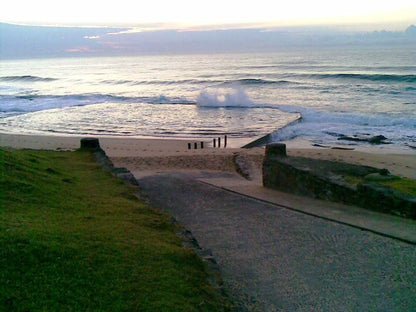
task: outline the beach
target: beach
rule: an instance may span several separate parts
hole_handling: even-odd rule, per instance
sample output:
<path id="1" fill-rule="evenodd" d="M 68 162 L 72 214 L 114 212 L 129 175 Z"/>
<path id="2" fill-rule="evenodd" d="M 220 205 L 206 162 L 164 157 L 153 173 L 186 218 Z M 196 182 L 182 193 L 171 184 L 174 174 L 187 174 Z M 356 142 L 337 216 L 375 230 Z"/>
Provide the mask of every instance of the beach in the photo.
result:
<path id="1" fill-rule="evenodd" d="M 239 155 L 247 159 L 258 180 L 261 174 L 261 168 L 264 152 L 264 147 L 258 147 L 250 149 L 238 148 L 238 144 L 243 145 L 244 140 L 229 141 L 228 148 L 212 148 L 212 142 L 205 140 L 204 149 L 200 148 L 200 140 L 192 139 L 152 138 L 133 138 L 99 137 L 100 146 L 117 167 L 125 167 L 136 174 L 140 176 L 162 171 L 212 170 L 217 171 L 232 172 L 236 170 L 232 158 Z M 411 151 L 389 150 L 368 147 L 355 150 L 348 150 L 333 148 L 325 148 L 313 146 L 305 140 L 298 139 L 286 142 L 288 156 L 306 157 L 344 162 L 387 169 L 393 174 L 409 178 L 416 179 L 416 154 Z M 80 136 L 53 136 L 8 134 L 0 133 L 0 146 L 19 149 L 23 148 L 30 149 L 57 150 L 74 150 L 80 147 Z M 197 143 L 197 150 L 193 147 Z M 189 142 L 192 148 L 188 149 Z"/>
<path id="2" fill-rule="evenodd" d="M 106 19 L 100 4 L 100 26 L 90 19 L 95 10 L 84 7 L 71 16 L 87 18 L 73 27 L 47 9 L 48 17 L 58 17 L 59 23 L 37 21 L 34 9 L 30 23 L 1 23 L 0 60 L 0 159 L 5 206 L 3 239 L 2 304 L 8 310 L 17 309 L 191 311 L 416 311 L 416 226 L 415 193 L 416 171 L 416 26 L 399 31 L 399 24 L 409 20 L 397 13 L 412 13 L 404 7 L 389 11 L 392 19 L 378 5 L 379 19 L 388 23 L 382 32 L 370 17 L 360 27 L 358 19 L 346 19 L 332 30 L 331 21 L 338 17 L 315 3 L 310 18 L 301 14 L 292 28 L 289 10 L 279 22 L 274 9 L 266 24 L 252 19 L 266 7 L 254 2 L 245 21 L 231 21 L 229 11 L 242 12 L 245 4 L 217 7 L 211 3 L 191 14 L 199 25 L 186 22 L 185 15 L 158 6 L 155 19 L 143 3 L 139 11 L 132 9 L 133 19 L 117 17 L 116 5 L 111 10 L 112 25 L 104 25 Z M 206 295 L 208 281 L 224 299 L 228 309 L 209 308 L 209 303 L 222 303 Z M 84 138 L 98 139 L 100 148 L 80 148 Z M 166 10 L 180 24 L 163 20 Z M 286 159 L 282 145 L 269 149 L 264 144 L 285 144 Z M 212 14 L 225 20 L 208 22 Z M 137 15 L 143 12 L 151 23 Z"/>
<path id="3" fill-rule="evenodd" d="M 11 61 L 1 61 L 0 92 L 0 133 L 116 137 L 203 138 L 207 140 L 227 134 L 232 140 L 246 138 L 254 139 L 269 134 L 272 142 L 290 141 L 299 137 L 321 145 L 343 145 L 347 147 L 354 142 L 346 139 L 366 139 L 382 135 L 391 148 L 410 151 L 416 147 L 414 131 L 416 93 L 413 54 L 403 49 L 388 53 L 380 49 L 351 51 L 350 57 L 343 57 L 343 51 L 320 49 L 314 51 L 300 51 L 246 54 L 224 54 L 200 55 L 144 56 L 97 58 L 89 58 L 87 63 L 83 58 L 63 59 L 56 63 L 56 59 Z"/>

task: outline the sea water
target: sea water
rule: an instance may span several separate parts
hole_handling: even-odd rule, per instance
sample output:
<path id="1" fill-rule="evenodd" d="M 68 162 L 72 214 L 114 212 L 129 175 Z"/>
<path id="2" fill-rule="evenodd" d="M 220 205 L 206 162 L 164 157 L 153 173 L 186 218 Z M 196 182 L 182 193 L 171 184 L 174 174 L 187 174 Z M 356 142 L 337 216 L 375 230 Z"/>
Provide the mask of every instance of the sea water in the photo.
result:
<path id="1" fill-rule="evenodd" d="M 170 55 L 148 55 L 121 57 L 92 57 L 20 60 L 1 60 L 0 65 L 0 132 L 80 135 L 188 137 L 212 137 L 228 133 L 229 137 L 255 138 L 272 132 L 272 142 L 302 137 L 319 144 L 366 144 L 357 142 L 339 140 L 341 136 L 385 136 L 388 142 L 403 149 L 410 149 L 416 147 L 416 50 L 408 47 L 375 47 L 295 49 L 269 53 Z"/>

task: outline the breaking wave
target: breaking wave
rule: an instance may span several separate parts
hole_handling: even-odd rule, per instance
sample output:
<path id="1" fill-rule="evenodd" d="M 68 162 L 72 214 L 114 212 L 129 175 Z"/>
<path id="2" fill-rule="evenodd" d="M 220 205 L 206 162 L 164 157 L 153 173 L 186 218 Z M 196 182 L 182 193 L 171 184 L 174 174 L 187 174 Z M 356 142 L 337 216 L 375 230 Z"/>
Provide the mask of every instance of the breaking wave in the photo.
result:
<path id="1" fill-rule="evenodd" d="M 169 80 L 136 80 L 107 80 L 109 79 L 100 81 L 101 83 L 113 85 L 128 85 L 132 86 L 139 85 L 176 85 L 189 84 L 193 85 L 204 84 L 213 84 L 220 83 L 223 81 L 217 80 L 209 80 L 191 79 Z"/>
<path id="2" fill-rule="evenodd" d="M 296 82 L 285 80 L 278 79 L 278 80 L 265 79 L 255 78 L 242 78 L 240 79 L 223 80 L 217 79 L 193 79 L 171 80 L 143 80 L 139 81 L 131 80 L 102 80 L 101 83 L 113 85 L 127 85 L 131 86 L 140 85 L 188 85 L 186 84 L 194 85 L 221 85 L 225 86 L 232 85 L 272 85 L 295 84 L 299 84 Z"/>
<path id="3" fill-rule="evenodd" d="M 243 79 L 231 80 L 223 82 L 222 84 L 225 85 L 235 85 L 233 84 L 240 85 L 278 85 L 295 84 L 299 84 L 296 82 L 285 80 L 271 80 L 267 79 L 251 78 L 245 78 Z"/>
<path id="4" fill-rule="evenodd" d="M 240 87 L 234 87 L 230 89 L 213 88 L 201 91 L 197 99 L 197 105 L 203 107 L 252 107 L 257 106 L 249 97 L 244 90 Z"/>
<path id="5" fill-rule="evenodd" d="M 23 75 L 21 76 L 6 76 L 0 77 L 0 81 L 5 81 L 16 82 L 20 81 L 25 82 L 48 82 L 57 80 L 59 79 L 47 77 L 41 77 L 29 75 Z"/>
<path id="6" fill-rule="evenodd" d="M 342 135 L 349 135 L 366 134 L 377 135 L 381 134 L 395 141 L 407 141 L 416 139 L 415 131 L 416 125 L 414 118 L 401 116 L 394 118 L 385 114 L 366 114 L 340 113 L 320 111 L 312 108 L 301 107 L 292 105 L 276 105 L 279 110 L 290 113 L 299 113 L 302 117 L 301 122 L 289 126 L 272 133 L 272 141 L 276 142 L 289 140 L 298 137 L 308 137 L 321 138 L 321 142 L 337 141 L 337 138 Z"/>
<path id="7" fill-rule="evenodd" d="M 24 113 L 59 108 L 75 106 L 83 106 L 104 103 L 137 103 L 160 104 L 197 104 L 193 101 L 190 101 L 184 98 L 168 97 L 161 95 L 153 97 L 135 97 L 121 96 L 106 94 L 95 94 L 54 95 L 46 95 L 28 94 L 15 96 L 7 95 L 0 95 L 0 112 L 7 116 Z"/>
<path id="8" fill-rule="evenodd" d="M 327 79 L 345 79 L 366 80 L 370 81 L 403 82 L 416 82 L 416 75 L 407 75 L 385 74 L 365 74 L 343 73 L 338 73 L 336 74 L 294 74 L 294 76 L 304 78 Z M 292 76 L 289 73 L 288 76 Z"/>

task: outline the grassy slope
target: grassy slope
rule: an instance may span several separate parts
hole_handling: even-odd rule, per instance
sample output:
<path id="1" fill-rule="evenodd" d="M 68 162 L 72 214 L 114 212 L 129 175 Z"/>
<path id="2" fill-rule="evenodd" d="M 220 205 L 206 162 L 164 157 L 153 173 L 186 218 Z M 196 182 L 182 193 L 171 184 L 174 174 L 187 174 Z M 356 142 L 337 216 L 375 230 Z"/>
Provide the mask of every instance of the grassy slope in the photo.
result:
<path id="1" fill-rule="evenodd" d="M 86 311 L 91 310 L 114 311 L 222 311 L 224 301 L 207 282 L 203 263 L 192 251 L 182 248 L 174 228 L 167 217 L 132 196 L 133 189 L 111 175 L 93 162 L 89 153 L 76 152 L 0 151 L 0 310 L 22 310 Z"/>

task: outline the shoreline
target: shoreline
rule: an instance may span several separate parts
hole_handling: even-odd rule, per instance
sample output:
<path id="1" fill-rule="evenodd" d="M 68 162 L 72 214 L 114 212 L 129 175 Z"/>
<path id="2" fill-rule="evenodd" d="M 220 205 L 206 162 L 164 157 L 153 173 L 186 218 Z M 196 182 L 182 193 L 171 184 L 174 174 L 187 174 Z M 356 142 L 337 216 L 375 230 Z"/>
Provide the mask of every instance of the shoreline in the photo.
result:
<path id="1" fill-rule="evenodd" d="M 42 146 L 49 145 L 53 142 L 53 148 L 56 149 L 55 145 L 61 145 L 63 149 L 67 144 L 73 148 L 78 148 L 79 142 L 82 138 L 93 137 L 99 138 L 102 141 L 112 142 L 121 141 L 138 142 L 142 141 L 177 142 L 191 143 L 198 142 L 196 143 L 204 142 L 206 147 L 212 147 L 212 140 L 219 136 L 205 137 L 153 136 L 141 135 L 134 136 L 100 135 L 77 135 L 61 133 L 23 133 L 5 132 L 0 129 L 0 146 L 5 146 L 4 143 L 11 144 L 9 147 L 16 148 L 25 148 L 42 149 Z M 412 155 L 416 156 L 416 150 L 399 148 L 397 145 L 383 144 L 336 144 L 332 145 L 328 144 L 315 144 L 303 137 L 297 137 L 292 139 L 278 142 L 272 142 L 269 144 L 278 143 L 285 143 L 288 149 L 339 150 L 348 150 L 376 154 L 389 154 Z M 262 148 L 266 145 L 257 144 L 253 146 L 252 144 L 270 135 L 270 133 L 264 136 L 248 137 L 244 138 L 236 137 L 228 137 L 228 141 L 227 148 L 242 149 Z M 223 138 L 224 134 L 219 137 Z M 251 145 L 249 148 L 245 146 Z M 44 143 L 49 141 L 49 144 Z"/>
<path id="2" fill-rule="evenodd" d="M 229 171 L 235 170 L 232 160 L 237 154 L 249 158 L 256 170 L 261 170 L 261 164 L 264 153 L 264 147 L 256 147 L 249 149 L 241 148 L 242 144 L 240 139 L 229 138 L 227 148 L 213 148 L 211 142 L 205 139 L 163 138 L 153 138 L 110 137 L 98 136 L 101 146 L 108 156 L 114 161 L 116 166 L 127 167 L 130 171 L 156 172 L 162 170 L 206 170 Z M 380 147 L 354 146 L 354 150 L 331 148 L 312 146 L 311 142 L 301 138 L 281 143 L 286 143 L 288 155 L 338 161 L 387 169 L 393 174 L 416 179 L 416 152 Z M 0 132 L 0 146 L 4 147 L 21 149 L 66 150 L 74 150 L 80 148 L 80 139 L 88 136 L 65 136 L 45 135 L 11 134 Z M 205 149 L 194 149 L 192 143 L 192 149 L 188 149 L 188 143 L 201 142 L 206 142 Z"/>

